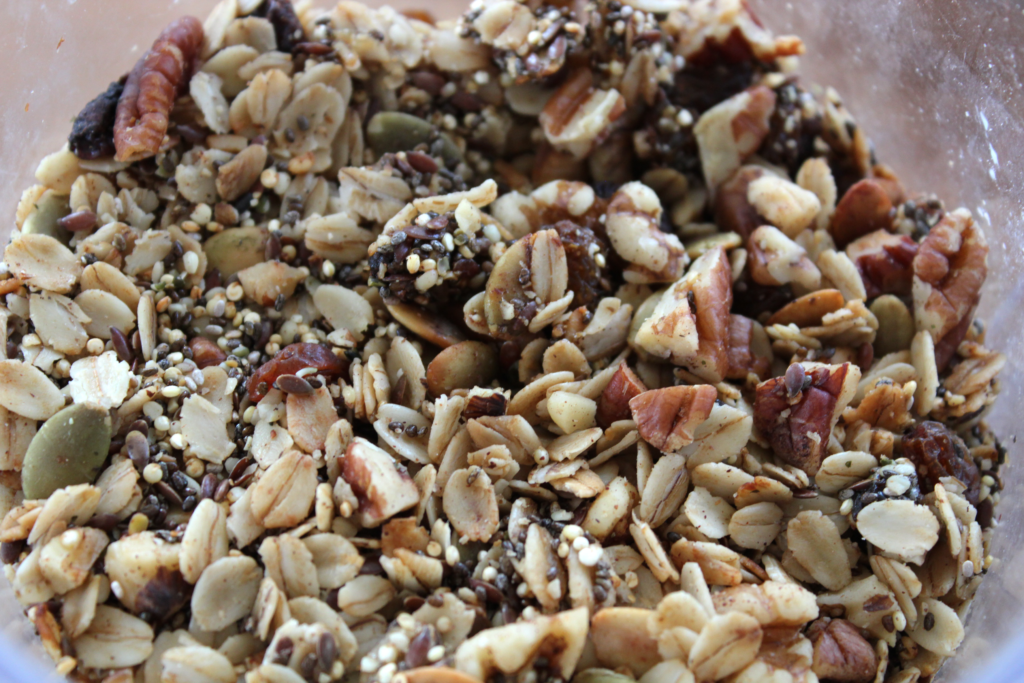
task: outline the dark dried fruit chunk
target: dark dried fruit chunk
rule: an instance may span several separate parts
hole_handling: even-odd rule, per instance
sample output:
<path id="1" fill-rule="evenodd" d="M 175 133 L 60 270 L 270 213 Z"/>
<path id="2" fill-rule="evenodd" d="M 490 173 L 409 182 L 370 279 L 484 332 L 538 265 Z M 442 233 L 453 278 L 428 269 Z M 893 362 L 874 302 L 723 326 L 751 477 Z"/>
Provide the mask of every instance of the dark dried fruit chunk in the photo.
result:
<path id="1" fill-rule="evenodd" d="M 156 576 L 147 583 L 138 594 L 135 600 L 135 609 L 137 613 L 147 613 L 158 619 L 163 619 L 172 615 L 184 606 L 189 600 L 192 587 L 184 578 L 180 571 L 174 570 L 161 566 L 156 570 Z"/>
<path id="2" fill-rule="evenodd" d="M 594 256 L 599 253 L 607 255 L 609 251 L 608 245 L 595 235 L 594 231 L 569 220 L 563 220 L 551 226 L 558 234 L 566 254 L 566 262 L 568 270 L 568 289 L 574 292 L 573 305 L 589 306 L 597 301 L 603 291 L 608 291 L 610 283 L 606 271 L 597 265 Z"/>
<path id="3" fill-rule="evenodd" d="M 499 391 L 494 391 L 490 393 L 474 395 L 468 398 L 466 406 L 463 411 L 462 416 L 465 421 L 482 417 L 498 417 L 506 414 L 508 400 L 504 394 Z"/>
<path id="4" fill-rule="evenodd" d="M 296 373 L 306 367 L 314 367 L 329 380 L 335 378 L 347 371 L 349 363 L 335 355 L 328 347 L 313 343 L 295 343 L 284 348 L 272 359 L 258 368 L 248 380 L 248 397 L 255 402 L 261 400 L 280 376 Z"/>
<path id="5" fill-rule="evenodd" d="M 861 634 L 855 625 L 845 619 L 830 619 L 824 618 L 813 623 L 809 628 L 807 634 L 814 646 L 812 670 L 821 679 L 854 683 L 865 683 L 874 679 L 878 665 L 877 656 L 871 644 Z"/>
<path id="6" fill-rule="evenodd" d="M 106 90 L 87 104 L 76 117 L 68 140 L 70 151 L 80 159 L 91 160 L 113 156 L 115 152 L 114 139 L 114 127 L 117 105 L 123 91 L 126 77 L 112 83 Z"/>
<path id="7" fill-rule="evenodd" d="M 902 444 L 903 455 L 911 460 L 917 467 L 927 492 L 932 490 L 942 477 L 954 477 L 966 487 L 965 496 L 973 504 L 977 505 L 980 488 L 980 473 L 966 445 L 961 438 L 940 422 L 926 421 L 917 425 L 903 437 Z"/>
<path id="8" fill-rule="evenodd" d="M 266 17 L 271 23 L 274 29 L 278 50 L 282 52 L 292 52 L 296 45 L 304 41 L 304 30 L 300 21 L 297 16 L 290 0 L 268 0 L 266 7 Z"/>
<path id="9" fill-rule="evenodd" d="M 629 403 L 635 397 L 647 391 L 647 388 L 640 379 L 629 367 L 626 363 L 622 362 L 603 391 L 598 400 L 596 419 L 599 426 L 606 428 L 616 421 L 630 419 L 631 415 Z"/>
<path id="10" fill-rule="evenodd" d="M 789 391 L 786 376 L 773 378 L 759 384 L 757 388 L 754 409 L 754 424 L 758 431 L 769 441 L 776 456 L 813 476 L 817 471 L 826 453 L 832 429 L 839 415 L 852 398 L 860 377 L 859 369 L 849 363 L 836 366 L 818 366 L 806 369 L 802 389 L 793 395 Z"/>
<path id="11" fill-rule="evenodd" d="M 204 34 L 201 22 L 194 17 L 186 16 L 171 23 L 160 35 L 151 48 L 139 61 L 129 75 L 117 106 L 114 128 L 114 143 L 117 151 L 116 160 L 124 162 L 132 162 L 155 155 L 159 150 L 169 127 L 169 114 L 175 100 L 187 83 L 203 41 Z"/>

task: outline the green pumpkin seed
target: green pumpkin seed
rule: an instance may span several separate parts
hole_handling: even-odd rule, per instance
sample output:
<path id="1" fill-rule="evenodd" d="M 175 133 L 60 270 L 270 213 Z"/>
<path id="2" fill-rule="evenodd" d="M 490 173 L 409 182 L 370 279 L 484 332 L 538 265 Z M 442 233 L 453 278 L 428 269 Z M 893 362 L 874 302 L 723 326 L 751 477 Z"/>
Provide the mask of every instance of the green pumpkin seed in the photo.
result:
<path id="1" fill-rule="evenodd" d="M 370 147 L 378 154 L 394 153 L 413 150 L 417 145 L 424 144 L 430 145 L 434 139 L 436 128 L 424 119 L 406 113 L 389 111 L 390 112 L 380 112 L 373 116 L 367 124 L 366 137 Z M 459 163 L 462 157 L 459 148 L 445 132 L 438 136 L 441 142 L 440 154 L 447 164 Z"/>
<path id="2" fill-rule="evenodd" d="M 267 236 L 259 227 L 240 227 L 227 229 L 213 236 L 204 243 L 203 247 L 208 259 L 210 268 L 217 268 L 224 279 L 244 269 L 265 261 L 266 240 Z"/>
<path id="3" fill-rule="evenodd" d="M 896 296 L 886 294 L 879 297 L 872 302 L 870 309 L 878 321 L 878 328 L 875 341 L 875 354 L 877 358 L 890 353 L 909 349 L 915 333 L 915 325 L 911 314 L 906 305 Z"/>
<path id="4" fill-rule="evenodd" d="M 59 226 L 58 221 L 70 213 L 69 196 L 61 195 L 52 190 L 48 190 L 35 202 L 35 208 L 24 221 L 21 230 L 22 234 L 40 234 L 52 237 L 64 244 L 69 243 L 71 235 L 69 231 Z"/>
<path id="5" fill-rule="evenodd" d="M 606 669 L 592 668 L 580 672 L 572 679 L 572 683 L 635 683 L 635 679 L 625 675 Z"/>
<path id="6" fill-rule="evenodd" d="M 22 474 L 22 486 L 26 499 L 45 499 L 57 489 L 73 485 L 94 483 L 108 455 L 112 434 L 111 420 L 108 411 L 98 406 L 89 404 L 75 404 L 61 410 L 46 421 L 31 442 L 24 459 Z"/>

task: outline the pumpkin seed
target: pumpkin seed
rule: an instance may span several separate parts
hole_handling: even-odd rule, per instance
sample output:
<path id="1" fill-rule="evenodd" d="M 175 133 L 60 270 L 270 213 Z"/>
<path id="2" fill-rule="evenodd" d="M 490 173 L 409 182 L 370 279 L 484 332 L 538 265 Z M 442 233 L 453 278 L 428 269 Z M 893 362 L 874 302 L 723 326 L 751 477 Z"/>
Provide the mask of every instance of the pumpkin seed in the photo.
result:
<path id="1" fill-rule="evenodd" d="M 22 475 L 22 486 L 27 499 L 45 499 L 54 491 L 62 487 L 85 483 L 90 484 L 95 481 L 108 454 L 111 441 L 111 421 L 107 411 L 97 406 L 89 404 L 75 404 L 60 411 L 44 423 L 30 445 L 25 457 Z M 74 449 L 69 449 L 68 444 L 75 444 Z"/>
<path id="2" fill-rule="evenodd" d="M 227 229 L 209 238 L 203 245 L 211 268 L 217 268 L 224 279 L 238 272 L 265 260 L 266 235 L 259 227 L 240 227 Z"/>
<path id="3" fill-rule="evenodd" d="M 881 357 L 891 353 L 909 349 L 915 332 L 915 327 L 913 318 L 907 307 L 897 296 L 886 294 L 875 299 L 869 307 L 871 312 L 878 319 L 878 328 L 875 341 L 875 351 L 876 357 Z"/>
<path id="4" fill-rule="evenodd" d="M 52 237 L 66 244 L 70 239 L 70 232 L 59 225 L 58 221 L 70 213 L 69 196 L 57 194 L 54 190 L 47 190 L 35 203 L 35 209 L 26 219 L 21 228 L 22 234 L 38 234 Z"/>
<path id="5" fill-rule="evenodd" d="M 423 119 L 406 113 L 390 111 L 392 112 L 380 112 L 373 116 L 367 124 L 366 137 L 370 147 L 379 155 L 404 151 L 410 151 L 420 144 L 430 145 L 435 133 L 436 128 Z M 461 152 L 449 136 L 443 132 L 436 137 L 440 142 L 440 154 L 448 164 L 455 164 L 461 161 Z"/>

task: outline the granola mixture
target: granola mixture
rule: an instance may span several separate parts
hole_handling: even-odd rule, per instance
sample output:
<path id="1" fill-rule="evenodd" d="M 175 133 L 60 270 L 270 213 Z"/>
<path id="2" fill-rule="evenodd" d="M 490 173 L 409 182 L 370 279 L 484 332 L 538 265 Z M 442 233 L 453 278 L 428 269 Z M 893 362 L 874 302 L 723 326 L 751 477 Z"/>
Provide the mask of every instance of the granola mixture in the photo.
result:
<path id="1" fill-rule="evenodd" d="M 959 646 L 970 601 L 985 573 L 1004 452 L 981 418 L 996 396 L 1004 355 L 984 347 L 984 326 L 973 317 L 987 269 L 987 241 L 967 211 L 906 191 L 833 92 L 802 84 L 794 74 L 802 41 L 769 34 L 740 0 L 601 0 L 556 5 L 536 0 L 476 0 L 456 22 L 342 1 L 330 11 L 287 0 L 223 0 L 203 24 L 189 16 L 169 25 L 133 70 L 84 107 L 65 148 L 43 159 L 20 204 L 0 275 L 0 553 L 6 576 L 61 675 L 105 683 L 483 683 L 900 682 L 926 681 Z"/>

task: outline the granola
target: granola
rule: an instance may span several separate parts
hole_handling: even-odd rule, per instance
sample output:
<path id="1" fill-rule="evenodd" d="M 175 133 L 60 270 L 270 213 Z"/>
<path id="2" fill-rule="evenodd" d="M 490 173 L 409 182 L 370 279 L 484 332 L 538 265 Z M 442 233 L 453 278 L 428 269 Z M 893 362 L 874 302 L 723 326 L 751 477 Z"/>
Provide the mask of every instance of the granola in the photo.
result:
<path id="1" fill-rule="evenodd" d="M 974 316 L 988 268 L 985 236 L 968 212 L 906 191 L 833 92 L 804 86 L 794 72 L 800 39 L 772 36 L 740 0 L 603 0 L 565 5 L 533 0 L 475 0 L 456 22 L 342 1 L 329 10 L 283 0 L 222 0 L 204 24 L 188 16 L 168 27 L 134 69 L 81 110 L 65 148 L 43 159 L 20 204 L 0 272 L 0 555 L 6 576 L 60 673 L 78 682 L 614 683 L 927 680 L 960 645 L 971 600 L 993 559 L 988 553 L 1005 452 L 985 422 L 1006 357 L 985 347 L 984 327 Z"/>

